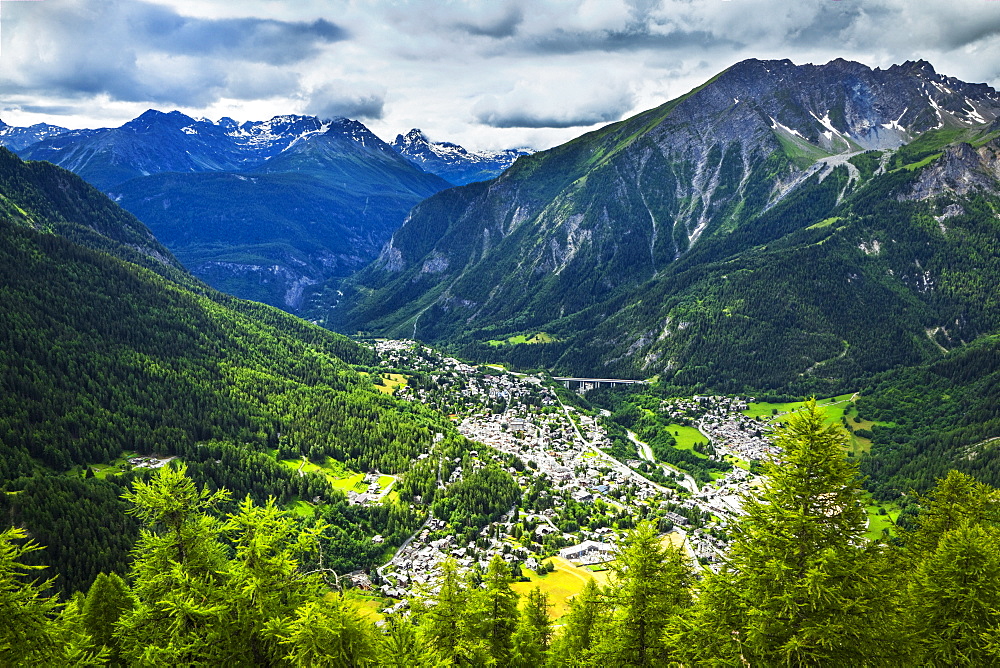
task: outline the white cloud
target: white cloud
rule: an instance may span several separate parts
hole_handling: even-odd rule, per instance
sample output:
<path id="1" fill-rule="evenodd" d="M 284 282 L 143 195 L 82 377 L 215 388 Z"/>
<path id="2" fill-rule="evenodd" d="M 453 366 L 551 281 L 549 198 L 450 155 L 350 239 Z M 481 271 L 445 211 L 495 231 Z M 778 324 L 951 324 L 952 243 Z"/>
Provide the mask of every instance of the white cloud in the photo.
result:
<path id="1" fill-rule="evenodd" d="M 634 96 L 626 82 L 605 77 L 594 77 L 581 73 L 577 75 L 550 77 L 519 81 L 509 93 L 501 96 L 487 95 L 476 102 L 472 110 L 474 117 L 482 124 L 499 128 L 565 128 L 586 126 L 617 121 L 634 106 Z"/>
<path id="2" fill-rule="evenodd" d="M 476 148 L 528 144 L 541 149 L 579 134 L 584 123 L 601 123 L 649 108 L 686 91 L 744 57 L 788 58 L 800 64 L 842 57 L 880 66 L 925 57 L 941 72 L 966 80 L 996 83 L 1000 74 L 1000 2 L 961 0 L 945 4 L 892 0 L 793 2 L 782 0 L 305 0 L 50 0 L 4 3 L 0 76 L 4 121 L 21 124 L 44 121 L 70 126 L 99 124 L 101 112 L 136 115 L 149 106 L 178 107 L 188 113 L 246 119 L 292 112 L 355 115 L 387 139 L 414 126 Z M 76 109 L 75 113 L 46 117 L 40 110 Z"/>

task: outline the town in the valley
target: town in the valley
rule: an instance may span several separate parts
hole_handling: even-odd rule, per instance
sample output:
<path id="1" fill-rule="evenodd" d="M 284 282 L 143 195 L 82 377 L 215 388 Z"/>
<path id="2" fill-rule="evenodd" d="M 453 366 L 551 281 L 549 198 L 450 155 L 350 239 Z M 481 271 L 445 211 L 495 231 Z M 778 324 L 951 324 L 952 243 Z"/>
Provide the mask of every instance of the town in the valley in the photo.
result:
<path id="1" fill-rule="evenodd" d="M 777 455 L 767 422 L 744 414 L 749 399 L 709 396 L 665 402 L 661 409 L 678 422 L 686 421 L 704 435 L 710 458 L 738 463 L 708 482 L 698 481 L 680 468 L 656 461 L 650 448 L 630 432 L 623 442 L 630 457 L 612 456 L 623 448 L 612 448 L 613 438 L 604 422 L 607 412 L 590 415 L 561 399 L 551 379 L 509 372 L 497 367 L 476 367 L 445 356 L 414 341 L 377 341 L 376 345 L 382 367 L 397 370 L 412 369 L 431 376 L 431 387 L 398 386 L 395 396 L 436 406 L 453 416 L 462 435 L 484 447 L 473 455 L 485 458 L 488 450 L 515 457 L 524 466 L 508 468 L 522 490 L 522 501 L 464 545 L 459 543 L 441 518 L 432 517 L 370 578 L 383 595 L 400 599 L 397 608 L 405 606 L 408 597 L 435 593 L 435 577 L 443 560 L 454 558 L 461 573 L 484 568 L 497 553 L 519 572 L 539 569 L 547 558 L 598 571 L 614 557 L 615 546 L 640 519 L 657 519 L 664 538 L 682 546 L 695 564 L 709 569 L 719 563 L 728 544 L 727 527 L 741 512 L 741 499 L 757 482 L 749 464 Z M 457 465 L 447 480 L 438 480 L 439 485 L 451 484 L 467 473 Z"/>

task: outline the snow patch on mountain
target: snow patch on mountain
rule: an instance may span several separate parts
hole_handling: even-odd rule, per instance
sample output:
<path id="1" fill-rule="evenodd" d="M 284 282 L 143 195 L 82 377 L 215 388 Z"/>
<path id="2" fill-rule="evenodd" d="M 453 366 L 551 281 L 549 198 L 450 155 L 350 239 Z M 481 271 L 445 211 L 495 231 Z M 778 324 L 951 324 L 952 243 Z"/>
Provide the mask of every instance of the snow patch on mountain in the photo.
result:
<path id="1" fill-rule="evenodd" d="M 414 128 L 405 135 L 398 135 L 391 145 L 398 153 L 410 162 L 423 170 L 437 175 L 457 185 L 463 185 L 496 177 L 510 166 L 518 157 L 532 153 L 529 149 L 509 149 L 498 151 L 470 151 L 460 145 L 449 142 L 431 142 L 421 130 Z"/>

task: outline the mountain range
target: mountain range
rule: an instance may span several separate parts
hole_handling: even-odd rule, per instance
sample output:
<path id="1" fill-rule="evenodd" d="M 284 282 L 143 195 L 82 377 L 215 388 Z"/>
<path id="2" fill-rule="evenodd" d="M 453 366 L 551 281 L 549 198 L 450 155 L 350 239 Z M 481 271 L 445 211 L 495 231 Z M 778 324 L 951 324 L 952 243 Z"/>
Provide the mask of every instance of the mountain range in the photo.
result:
<path id="1" fill-rule="evenodd" d="M 390 145 L 410 162 L 424 170 L 437 175 L 456 185 L 465 185 L 475 182 L 488 180 L 502 173 L 520 156 L 532 153 L 530 149 L 507 149 L 500 151 L 489 151 L 471 152 L 459 145 L 449 142 L 431 142 L 421 130 L 414 128 L 405 135 L 399 134 Z"/>
<path id="2" fill-rule="evenodd" d="M 995 286 L 1000 278 L 1000 99 L 993 89 L 941 76 L 921 61 L 878 71 L 847 61 L 800 67 L 785 61 L 749 61 L 736 65 L 688 95 L 545 152 L 520 157 L 498 178 L 455 188 L 410 164 L 356 121 L 288 121 L 299 140 L 261 140 L 225 154 L 233 165 L 257 150 L 271 157 L 227 171 L 202 171 L 211 152 L 168 152 L 186 172 L 149 173 L 112 187 L 120 200 L 132 183 L 161 183 L 159 206 L 194 183 L 233 193 L 230 207 L 267 199 L 307 207 L 320 190 L 294 190 L 333 177 L 375 183 L 393 179 L 414 194 L 430 182 L 446 188 L 415 205 L 373 265 L 317 294 L 336 303 L 303 302 L 303 310 L 345 328 L 433 339 L 478 359 L 587 375 L 658 378 L 643 390 L 654 404 L 683 392 L 858 393 L 858 429 L 870 430 L 872 450 L 861 459 L 872 490 L 883 501 L 926 488 L 953 466 L 992 483 L 1000 479 L 1000 306 Z M 224 235 L 206 214 L 174 224 L 170 244 L 79 176 L 45 161 L 26 161 L 0 148 L 0 487 L 0 511 L 42 543 L 66 593 L 83 588 L 100 572 L 123 569 L 139 528 L 125 513 L 120 494 L 144 473 L 129 470 L 125 455 L 180 456 L 199 485 L 295 507 L 320 506 L 335 528 L 327 551 L 339 572 L 375 566 L 417 529 L 437 486 L 433 461 L 415 465 L 439 439 L 453 464 L 475 447 L 458 436 L 453 422 L 424 403 L 399 401 L 372 386 L 391 369 L 377 366 L 373 350 L 283 312 L 221 293 L 188 272 L 171 251 L 187 234 Z M 335 461 L 353 470 L 425 475 L 424 504 L 352 508 L 308 462 Z M 238 242 L 259 248 L 278 242 L 264 228 Z M 437 387 L 441 377 L 413 370 L 403 382 Z M 153 115 L 135 128 L 188 122 L 174 114 Z M 386 192 L 372 186 L 363 196 L 382 203 Z M 112 137 L 107 146 L 142 146 Z M 69 131 L 93 140 L 97 131 Z M 496 496 L 484 486 L 474 498 Z"/>
<path id="3" fill-rule="evenodd" d="M 10 126 L 0 120 L 0 146 L 4 146 L 13 151 L 17 151 L 50 137 L 69 132 L 66 128 L 43 123 L 36 124 L 28 127 L 22 127 Z"/>
<path id="4" fill-rule="evenodd" d="M 432 144 L 422 137 L 398 150 L 377 137 L 361 123 L 347 119 L 322 120 L 309 116 L 277 116 L 267 121 L 238 123 L 226 117 L 217 122 L 192 118 L 181 113 L 150 110 L 120 127 L 91 130 L 70 130 L 41 124 L 27 128 L 0 127 L 0 141 L 27 159 L 49 161 L 73 171 L 112 196 L 120 205 L 141 218 L 192 272 L 219 289 L 296 312 L 302 308 L 312 290 L 323 290 L 327 281 L 350 274 L 373 259 L 412 206 L 429 195 L 453 185 L 449 177 L 463 182 L 495 176 L 523 152 L 473 153 L 453 144 Z"/>
<path id="5" fill-rule="evenodd" d="M 986 284 L 1000 277 L 992 257 L 979 250 L 992 243 L 989 213 L 996 197 L 996 142 L 1000 97 L 992 88 L 943 76 L 923 60 L 881 69 L 839 59 L 821 66 L 754 60 L 737 63 L 687 95 L 544 152 L 472 153 L 453 144 L 431 141 L 416 128 L 387 145 L 357 121 L 284 115 L 263 123 L 214 122 L 151 110 L 120 128 L 61 132 L 21 149 L 28 158 L 58 160 L 98 184 L 150 226 L 157 238 L 200 278 L 228 292 L 279 306 L 341 331 L 421 338 L 475 357 L 587 376 L 656 377 L 679 386 L 725 390 L 824 391 L 853 386 L 886 369 L 924 363 L 998 328 Z M 504 170 L 489 180 L 448 187 L 485 173 Z"/>
<path id="6" fill-rule="evenodd" d="M 1000 268 L 991 252 L 996 240 L 998 93 L 986 84 L 968 84 L 940 74 L 923 60 L 881 69 L 839 59 L 824 65 L 795 65 L 790 61 L 749 60 L 736 64 L 684 96 L 560 146 L 522 158 L 496 179 L 444 191 L 418 204 L 375 262 L 344 283 L 344 296 L 314 315 L 341 331 L 412 337 L 449 346 L 472 357 L 593 377 L 658 378 L 681 385 L 737 392 L 755 388 L 827 391 L 893 366 L 923 363 L 1000 326 L 991 303 Z"/>

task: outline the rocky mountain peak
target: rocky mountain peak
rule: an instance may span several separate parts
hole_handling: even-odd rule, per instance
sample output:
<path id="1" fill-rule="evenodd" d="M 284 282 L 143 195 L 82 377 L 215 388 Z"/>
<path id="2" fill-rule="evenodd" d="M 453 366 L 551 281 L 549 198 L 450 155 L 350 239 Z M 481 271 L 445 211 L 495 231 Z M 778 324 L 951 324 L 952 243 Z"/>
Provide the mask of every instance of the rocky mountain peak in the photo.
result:
<path id="1" fill-rule="evenodd" d="M 16 152 L 44 139 L 68 132 L 67 128 L 43 123 L 39 123 L 26 127 L 11 126 L 0 120 L 0 145 Z"/>
<path id="2" fill-rule="evenodd" d="M 527 150 L 507 149 L 503 151 L 487 152 L 470 151 L 460 145 L 450 142 L 431 142 L 419 128 L 413 128 L 404 135 L 399 133 L 391 144 L 392 148 L 413 164 L 424 170 L 438 175 L 455 184 L 462 185 L 491 178 L 501 173 L 521 155 L 529 154 Z"/>
<path id="3" fill-rule="evenodd" d="M 932 64 L 927 61 L 922 59 L 916 60 L 908 60 L 901 64 L 895 64 L 889 67 L 887 71 L 908 74 L 924 73 L 930 75 L 938 74 Z"/>
<path id="4" fill-rule="evenodd" d="M 392 145 L 398 148 L 406 146 L 407 147 L 417 145 L 429 145 L 430 143 L 420 128 L 413 128 L 404 135 L 398 133 Z"/>
<path id="5" fill-rule="evenodd" d="M 185 126 L 196 123 L 194 119 L 178 111 L 163 112 L 153 109 L 149 109 L 136 118 L 122 125 L 120 128 L 135 131 L 147 131 L 163 127 L 178 129 Z"/>

